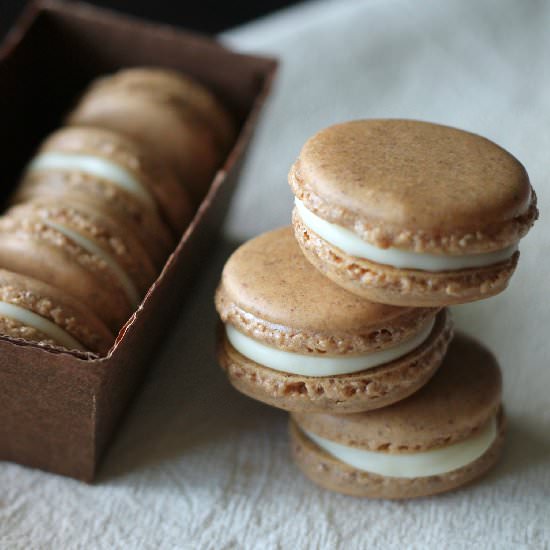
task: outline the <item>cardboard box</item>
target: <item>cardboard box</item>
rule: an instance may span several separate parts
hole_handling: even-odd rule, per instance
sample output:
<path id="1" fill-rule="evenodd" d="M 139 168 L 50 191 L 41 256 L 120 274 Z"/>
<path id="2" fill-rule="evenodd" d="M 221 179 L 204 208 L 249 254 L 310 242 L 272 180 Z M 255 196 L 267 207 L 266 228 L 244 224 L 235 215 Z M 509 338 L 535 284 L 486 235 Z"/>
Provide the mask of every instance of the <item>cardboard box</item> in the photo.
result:
<path id="1" fill-rule="evenodd" d="M 234 53 L 210 39 L 162 25 L 151 24 L 86 5 L 58 0 L 45 0 L 31 3 L 0 49 L 0 144 L 4 159 L 3 198 L 9 195 L 23 168 L 42 139 L 62 123 L 62 118 L 88 83 L 97 76 L 128 66 L 153 65 L 175 68 L 195 77 L 214 91 L 234 114 L 240 125 L 239 136 L 190 225 L 139 308 L 120 332 L 108 356 L 101 358 L 90 354 L 51 351 L 32 343 L 0 337 L 0 460 L 7 460 L 87 481 L 92 480 L 99 461 L 128 402 L 148 365 L 154 362 L 154 353 L 171 325 L 173 317 L 183 305 L 192 280 L 200 271 L 209 247 L 214 243 L 237 181 L 244 154 L 276 70 L 276 60 Z"/>

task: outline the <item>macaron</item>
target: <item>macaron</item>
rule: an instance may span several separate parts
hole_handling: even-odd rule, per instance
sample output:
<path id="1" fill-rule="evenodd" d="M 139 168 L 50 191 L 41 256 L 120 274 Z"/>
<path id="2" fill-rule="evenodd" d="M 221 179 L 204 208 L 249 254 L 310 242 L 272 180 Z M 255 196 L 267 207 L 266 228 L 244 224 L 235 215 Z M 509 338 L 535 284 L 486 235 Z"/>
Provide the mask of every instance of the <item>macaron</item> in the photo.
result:
<path id="1" fill-rule="evenodd" d="M 66 204 L 74 202 L 83 203 L 129 227 L 130 231 L 138 236 L 159 270 L 175 245 L 175 235 L 183 231 L 190 218 L 191 212 L 189 199 L 170 174 L 166 172 L 154 161 L 146 158 L 136 145 L 123 137 L 109 131 L 75 127 L 62 129 L 52 134 L 44 143 L 25 171 L 16 193 L 12 199 L 13 203 L 28 201 L 38 197 L 58 200 Z"/>
<path id="2" fill-rule="evenodd" d="M 289 174 L 289 181 L 296 198 L 293 219 L 295 236 L 308 260 L 327 277 L 351 292 L 377 302 L 404 306 L 433 307 L 469 302 L 493 296 L 506 288 L 518 261 L 518 244 L 537 218 L 536 197 L 524 167 L 516 158 L 489 140 L 474 134 L 445 126 L 410 120 L 358 120 L 333 126 L 319 132 L 307 141 Z"/>
<path id="3" fill-rule="evenodd" d="M 129 193 L 146 208 L 158 212 L 177 237 L 184 231 L 190 220 L 192 211 L 189 197 L 184 189 L 179 184 L 172 171 L 166 167 L 142 147 L 121 135 L 109 130 L 94 128 L 70 127 L 60 129 L 52 134 L 45 140 L 37 154 L 31 161 L 27 168 L 27 174 L 32 175 L 50 171 L 81 172 L 109 182 Z"/>
<path id="4" fill-rule="evenodd" d="M 216 306 L 222 322 L 218 347 L 218 359 L 233 386 L 244 394 L 268 404 L 291 411 L 352 413 L 382 407 L 406 397 L 424 385 L 437 369 L 446 350 L 452 331 L 448 312 L 434 308 L 410 308 L 376 304 L 346 291 L 319 273 L 303 256 L 289 226 L 260 235 L 243 245 L 227 260 L 215 298 Z"/>
<path id="5" fill-rule="evenodd" d="M 305 475 L 323 488 L 359 497 L 399 499 L 426 496 L 455 489 L 479 477 L 495 464 L 501 453 L 504 437 L 505 419 L 501 403 L 501 373 L 494 356 L 478 342 L 463 335 L 458 335 L 451 344 L 441 367 L 427 384 L 409 398 L 382 409 L 351 415 L 309 414 L 295 413 L 291 415 L 290 426 L 291 443 L 294 460 Z"/>
<path id="6" fill-rule="evenodd" d="M 62 347 L 71 350 L 89 351 L 104 355 L 114 343 L 114 336 L 105 325 L 91 310 L 69 296 L 63 291 L 35 279 L 1 269 L 0 274 L 0 334 L 14 338 L 30 341 L 43 345 Z"/>
<path id="7" fill-rule="evenodd" d="M 138 68 L 124 70 L 93 82 L 67 120 L 68 124 L 108 128 L 130 137 L 146 146 L 173 168 L 183 184 L 197 202 L 204 196 L 219 164 L 233 141 L 235 133 L 233 121 L 213 94 L 199 83 L 174 71 L 160 69 Z"/>
<path id="8" fill-rule="evenodd" d="M 90 308 L 115 334 L 138 307 L 144 294 L 156 276 L 157 272 L 145 250 L 132 234 L 127 233 L 110 219 L 82 205 L 66 205 L 59 202 L 41 201 L 21 204 L 10 209 L 0 220 L 0 265 L 11 270 L 43 281 L 63 290 Z"/>
<path id="9" fill-rule="evenodd" d="M 180 107 L 188 116 L 196 119 L 210 130 L 221 149 L 226 151 L 231 145 L 236 136 L 236 130 L 234 121 L 215 95 L 211 91 L 196 80 L 187 75 L 171 69 L 155 67 L 136 67 L 120 70 L 116 73 L 95 80 L 90 88 L 95 94 L 100 91 L 116 89 L 130 93 L 136 93 L 151 94 L 158 103 L 171 103 Z"/>

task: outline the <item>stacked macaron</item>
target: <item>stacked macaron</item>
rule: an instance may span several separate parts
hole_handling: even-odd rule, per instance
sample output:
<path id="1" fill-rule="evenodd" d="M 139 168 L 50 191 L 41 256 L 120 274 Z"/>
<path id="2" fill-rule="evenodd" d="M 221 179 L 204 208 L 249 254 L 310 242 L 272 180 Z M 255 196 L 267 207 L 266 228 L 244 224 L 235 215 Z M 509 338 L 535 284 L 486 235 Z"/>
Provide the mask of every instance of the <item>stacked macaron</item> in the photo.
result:
<path id="1" fill-rule="evenodd" d="M 513 156 L 485 138 L 448 127 L 409 120 L 361 120 L 329 127 L 307 141 L 288 177 L 296 198 L 292 226 L 266 233 L 242 245 L 227 261 L 215 299 L 221 321 L 218 349 L 219 360 L 233 385 L 246 395 L 291 412 L 290 429 L 294 459 L 302 471 L 320 486 L 352 495 L 380 498 L 411 498 L 454 489 L 479 476 L 497 461 L 502 444 L 505 419 L 501 403 L 501 373 L 493 356 L 478 343 L 460 334 L 453 341 L 448 306 L 493 296 L 505 289 L 519 259 L 518 243 L 537 218 L 536 198 L 524 168 Z"/>
<path id="2" fill-rule="evenodd" d="M 68 118 L 68 124 L 47 137 L 25 170 L 7 211 L 0 219 L 0 334 L 69 349 L 105 354 L 115 342 L 115 336 L 136 310 L 190 221 L 195 207 L 206 192 L 214 174 L 231 144 L 235 130 L 231 118 L 212 93 L 190 78 L 169 70 L 139 68 L 125 70 L 93 82 Z"/>

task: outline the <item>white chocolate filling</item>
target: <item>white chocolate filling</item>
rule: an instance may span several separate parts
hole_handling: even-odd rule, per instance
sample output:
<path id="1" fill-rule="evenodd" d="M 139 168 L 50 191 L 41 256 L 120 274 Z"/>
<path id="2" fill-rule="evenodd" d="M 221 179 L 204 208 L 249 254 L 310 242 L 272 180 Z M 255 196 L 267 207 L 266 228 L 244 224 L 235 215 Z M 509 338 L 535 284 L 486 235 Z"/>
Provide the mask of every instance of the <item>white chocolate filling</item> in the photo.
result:
<path id="1" fill-rule="evenodd" d="M 387 265 L 402 269 L 414 269 L 434 272 L 465 269 L 492 265 L 508 260 L 518 249 L 519 245 L 515 244 L 494 252 L 477 254 L 471 254 L 455 256 L 405 251 L 395 248 L 382 249 L 367 242 L 351 231 L 321 218 L 307 208 L 297 197 L 295 203 L 298 212 L 304 224 L 326 241 L 352 256 L 365 259 L 377 263 Z"/>
<path id="2" fill-rule="evenodd" d="M 426 451 L 403 454 L 391 454 L 386 452 L 372 451 L 355 448 L 331 441 L 307 431 L 303 430 L 306 435 L 322 449 L 335 458 L 352 467 L 377 475 L 400 478 L 411 478 L 424 477 L 444 474 L 461 468 L 473 462 L 485 453 L 497 438 L 497 417 L 493 417 L 483 429 L 474 435 L 462 441 L 444 447 Z"/>
<path id="3" fill-rule="evenodd" d="M 43 219 L 44 224 L 58 231 L 90 253 L 100 258 L 115 275 L 122 287 L 132 307 L 136 309 L 140 302 L 140 296 L 134 284 L 130 278 L 119 265 L 113 257 L 91 240 L 77 232 L 60 224 L 49 220 Z"/>
<path id="4" fill-rule="evenodd" d="M 31 327 L 46 335 L 57 343 L 69 349 L 74 349 L 86 351 L 85 347 L 63 329 L 49 320 L 37 314 L 22 307 L 6 302 L 0 301 L 0 316 L 8 318 L 17 321 L 26 326 Z"/>
<path id="5" fill-rule="evenodd" d="M 150 208 L 155 210 L 155 202 L 147 188 L 128 171 L 122 167 L 106 159 L 97 156 L 80 154 L 53 152 L 44 152 L 35 157 L 27 167 L 28 171 L 52 170 L 73 171 L 83 172 L 111 182 L 133 195 Z"/>
<path id="6" fill-rule="evenodd" d="M 334 376 L 358 372 L 369 369 L 394 361 L 420 346 L 429 337 L 436 319 L 432 319 L 421 331 L 400 344 L 384 350 L 367 353 L 356 356 L 319 356 L 307 355 L 281 350 L 262 343 L 240 332 L 230 324 L 225 325 L 227 337 L 232 346 L 242 355 L 255 362 L 272 369 L 302 376 L 319 377 Z"/>

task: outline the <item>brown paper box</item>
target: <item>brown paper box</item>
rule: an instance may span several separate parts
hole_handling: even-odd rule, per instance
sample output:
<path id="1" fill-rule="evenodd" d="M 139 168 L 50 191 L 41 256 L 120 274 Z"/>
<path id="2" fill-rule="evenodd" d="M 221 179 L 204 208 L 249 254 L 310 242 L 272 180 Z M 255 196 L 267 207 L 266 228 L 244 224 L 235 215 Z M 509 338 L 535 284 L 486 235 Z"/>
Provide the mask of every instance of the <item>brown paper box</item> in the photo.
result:
<path id="1" fill-rule="evenodd" d="M 115 345 L 107 357 L 98 358 L 88 354 L 52 351 L 31 343 L 0 336 L 0 460 L 7 460 L 87 481 L 92 480 L 99 461 L 127 404 L 148 365 L 154 362 L 153 354 L 171 325 L 175 313 L 182 307 L 192 279 L 199 274 L 209 247 L 214 243 L 236 183 L 245 151 L 276 70 L 276 61 L 268 58 L 237 54 L 224 48 L 213 40 L 165 26 L 147 23 L 82 4 L 46 0 L 32 3 L 0 48 L 0 147 L 4 158 L 3 199 L 9 195 L 22 169 L 43 137 L 61 124 L 62 118 L 92 78 L 127 66 L 156 65 L 178 69 L 197 78 L 213 90 L 236 116 L 241 126 L 238 138 L 224 165 L 215 178 L 195 217 L 142 304 L 118 335 Z"/>

